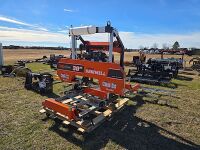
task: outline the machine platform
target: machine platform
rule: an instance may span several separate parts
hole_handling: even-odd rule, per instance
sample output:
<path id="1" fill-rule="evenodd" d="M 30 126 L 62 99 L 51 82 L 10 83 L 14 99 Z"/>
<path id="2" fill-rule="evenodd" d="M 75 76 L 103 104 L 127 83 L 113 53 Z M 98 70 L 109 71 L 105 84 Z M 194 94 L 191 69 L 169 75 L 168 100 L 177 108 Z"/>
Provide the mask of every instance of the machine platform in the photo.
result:
<path id="1" fill-rule="evenodd" d="M 69 117 L 64 115 L 60 113 L 45 107 L 41 110 L 40 109 L 40 113 L 44 113 L 48 116 L 62 120 L 63 124 L 73 126 L 77 128 L 77 130 L 83 133 L 87 132 L 88 133 L 92 131 L 100 125 L 106 120 L 108 119 L 124 107 L 129 99 L 127 98 L 119 98 L 114 101 L 108 105 L 107 105 L 103 107 L 99 107 L 91 104 L 91 102 L 90 97 L 83 95 L 77 95 L 73 97 L 67 98 L 64 97 L 58 101 L 64 105 L 66 105 L 66 107 L 71 106 L 79 107 L 80 109 L 80 103 L 82 103 L 81 108 L 81 110 L 79 114 L 84 116 L 83 119 L 79 120 L 70 120 Z M 82 104 L 85 103 L 84 105 Z M 90 114 L 89 116 L 87 115 Z"/>

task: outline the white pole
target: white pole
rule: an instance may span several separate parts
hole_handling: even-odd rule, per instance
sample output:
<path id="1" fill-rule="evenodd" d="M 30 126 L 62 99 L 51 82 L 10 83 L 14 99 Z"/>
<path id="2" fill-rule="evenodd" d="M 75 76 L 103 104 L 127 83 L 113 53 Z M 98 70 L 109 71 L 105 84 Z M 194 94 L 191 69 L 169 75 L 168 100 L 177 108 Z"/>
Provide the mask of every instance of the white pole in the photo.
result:
<path id="1" fill-rule="evenodd" d="M 112 58 L 113 44 L 113 32 L 111 32 L 110 35 L 110 39 L 109 43 L 110 41 L 109 46 L 109 62 L 112 63 Z"/>
<path id="2" fill-rule="evenodd" d="M 3 52 L 2 43 L 0 43 L 0 66 L 3 66 L 4 64 L 3 56 Z"/>
<path id="3" fill-rule="evenodd" d="M 75 59 L 77 59 L 77 36 L 75 36 Z"/>
<path id="4" fill-rule="evenodd" d="M 76 40 L 74 35 L 71 35 L 71 39 L 72 47 L 72 59 L 75 59 L 75 46 L 76 48 L 75 44 L 76 46 L 75 42 Z"/>

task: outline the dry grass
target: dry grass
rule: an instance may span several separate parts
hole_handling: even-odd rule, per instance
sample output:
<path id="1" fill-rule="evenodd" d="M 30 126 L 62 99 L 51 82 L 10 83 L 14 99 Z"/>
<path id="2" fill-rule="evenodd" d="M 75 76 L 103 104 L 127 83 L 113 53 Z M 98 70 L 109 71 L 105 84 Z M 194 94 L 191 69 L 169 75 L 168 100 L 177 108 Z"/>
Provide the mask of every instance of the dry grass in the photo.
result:
<path id="1" fill-rule="evenodd" d="M 42 58 L 45 54 L 48 58 L 50 55 L 50 54 L 54 54 L 59 55 L 59 54 L 67 56 L 69 56 L 70 52 L 69 51 L 59 50 L 45 50 L 29 49 L 4 49 L 4 59 L 6 64 L 7 62 L 7 64 L 15 62 L 17 60 L 23 59 L 27 59 L 34 60 L 32 59 Z"/>
<path id="2" fill-rule="evenodd" d="M 40 58 L 45 55 L 49 57 L 50 54 L 57 54 L 55 55 L 61 54 L 67 56 L 71 55 L 70 54 L 70 51 L 58 50 L 49 50 L 25 49 L 15 49 L 17 50 L 9 49 L 4 49 L 4 58 L 6 63 L 12 63 L 17 60 L 22 59 L 33 59 Z M 125 61 L 132 61 L 132 57 L 135 56 L 139 55 L 139 53 L 137 52 L 125 52 Z M 162 56 L 158 54 L 148 54 L 147 56 L 147 60 L 149 58 L 159 58 Z M 164 55 L 165 58 L 173 58 L 171 57 L 177 58 L 181 58 L 181 55 Z M 120 56 L 118 53 L 115 53 L 115 60 L 119 60 Z M 185 60 L 188 61 L 193 57 L 190 56 L 184 56 Z"/>
<path id="3" fill-rule="evenodd" d="M 140 150 L 153 149 L 167 149 L 165 150 L 173 149 L 177 150 L 190 149 L 200 149 L 200 78 L 194 71 L 186 71 L 181 73 L 178 78 L 171 81 L 178 87 L 174 89 L 163 87 L 147 86 L 150 87 L 168 90 L 175 92 L 176 97 L 152 94 L 132 96 L 126 108 L 113 117 L 111 121 L 106 122 L 89 135 L 85 136 L 80 135 L 73 128 L 64 126 L 47 118 L 43 115 L 39 114 L 42 102 L 46 97 L 31 91 L 26 91 L 23 87 L 23 79 L 17 78 L 6 78 L 0 77 L 0 149 L 82 149 L 136 149 Z M 49 67 L 45 65 L 29 64 L 29 67 L 37 71 L 41 68 L 48 71 Z M 54 96 L 59 95 L 63 88 L 61 84 L 54 84 Z M 168 104 L 163 106 L 159 101 L 164 101 Z M 42 57 L 46 52 L 40 51 Z"/>

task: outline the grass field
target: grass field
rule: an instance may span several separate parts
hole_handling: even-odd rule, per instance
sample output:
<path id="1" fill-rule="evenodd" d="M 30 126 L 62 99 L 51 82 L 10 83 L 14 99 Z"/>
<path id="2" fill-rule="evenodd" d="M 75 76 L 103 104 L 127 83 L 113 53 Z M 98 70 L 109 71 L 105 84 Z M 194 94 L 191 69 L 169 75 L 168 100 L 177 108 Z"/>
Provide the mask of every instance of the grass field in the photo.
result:
<path id="1" fill-rule="evenodd" d="M 195 71 L 183 71 L 177 78 L 172 81 L 176 88 L 158 87 L 157 86 L 143 85 L 143 86 L 147 87 L 163 89 L 171 91 L 172 95 L 168 95 L 152 94 L 131 96 L 130 100 L 125 108 L 111 119 L 110 121 L 107 121 L 93 132 L 84 136 L 76 132 L 74 128 L 61 125 L 58 121 L 54 121 L 45 117 L 39 113 L 42 102 L 47 96 L 42 96 L 34 92 L 25 90 L 23 86 L 24 80 L 23 78 L 4 78 L 0 76 L 0 150 L 9 149 L 132 149 L 145 150 L 149 149 L 153 150 L 158 149 L 162 149 L 169 150 L 173 149 L 178 150 L 191 149 L 200 149 L 200 78 Z M 11 63 L 17 59 L 24 59 L 37 58 L 44 55 L 48 55 L 56 51 L 39 50 L 36 52 L 21 50 L 17 51 L 5 50 L 6 62 Z M 50 70 L 49 66 L 37 63 L 27 65 L 34 71 L 42 71 Z M 64 89 L 63 84 L 59 83 L 54 85 L 54 93 L 48 97 L 55 97 L 61 95 Z M 126 60 L 131 59 L 130 53 L 126 53 Z M 61 52 L 56 50 L 57 54 L 61 54 Z M 64 54 L 69 54 L 68 52 L 64 52 Z M 26 52 L 26 55 L 21 55 Z"/>

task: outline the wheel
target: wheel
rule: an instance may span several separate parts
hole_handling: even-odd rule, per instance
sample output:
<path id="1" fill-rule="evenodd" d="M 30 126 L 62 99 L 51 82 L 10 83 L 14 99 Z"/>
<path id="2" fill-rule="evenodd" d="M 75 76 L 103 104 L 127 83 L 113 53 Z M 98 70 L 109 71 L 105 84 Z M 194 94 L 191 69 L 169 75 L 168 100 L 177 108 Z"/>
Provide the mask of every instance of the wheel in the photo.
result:
<path id="1" fill-rule="evenodd" d="M 50 118 L 50 114 L 49 113 L 45 113 L 47 118 Z"/>
<path id="2" fill-rule="evenodd" d="M 78 90 L 78 91 L 82 89 L 81 85 L 77 83 L 75 83 L 74 86 L 74 90 Z"/>

